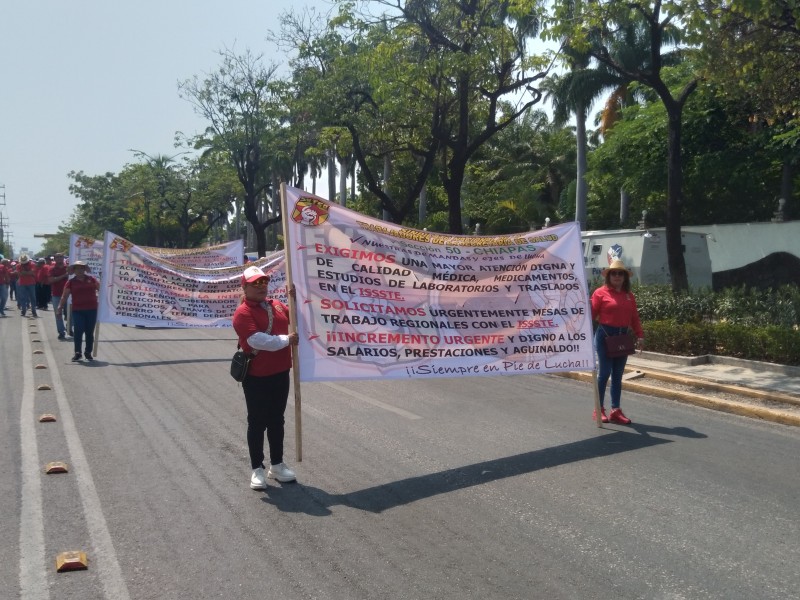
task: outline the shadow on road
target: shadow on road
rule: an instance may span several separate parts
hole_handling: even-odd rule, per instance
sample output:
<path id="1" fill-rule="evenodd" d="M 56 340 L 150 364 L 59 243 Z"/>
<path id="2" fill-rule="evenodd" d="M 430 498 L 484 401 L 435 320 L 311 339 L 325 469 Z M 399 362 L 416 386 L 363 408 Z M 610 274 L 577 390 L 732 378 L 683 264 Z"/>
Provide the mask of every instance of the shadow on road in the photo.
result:
<path id="1" fill-rule="evenodd" d="M 651 433 L 653 433 L 699 439 L 707 438 L 707 435 L 693 430 L 687 427 L 678 427 L 668 428 L 654 425 L 650 425 L 638 423 L 633 423 L 628 426 L 642 435 L 647 436 Z"/>
<path id="2" fill-rule="evenodd" d="M 107 363 L 115 366 L 124 367 L 133 367 L 138 368 L 142 367 L 186 364 L 209 363 L 230 363 L 231 358 L 210 358 L 206 359 L 202 358 L 186 358 L 188 359 L 172 360 L 166 360 L 139 362 L 115 363 Z"/>
<path id="3" fill-rule="evenodd" d="M 693 437 L 706 437 L 685 428 L 666 428 L 638 425 L 637 433 L 618 431 L 571 443 L 396 481 L 340 495 L 329 494 L 321 489 L 300 484 L 293 484 L 268 488 L 263 501 L 285 512 L 300 512 L 315 516 L 324 516 L 332 514 L 330 508 L 339 505 L 377 513 L 420 500 L 490 482 L 576 462 L 614 455 L 669 443 L 670 440 L 649 436 L 648 431 Z"/>

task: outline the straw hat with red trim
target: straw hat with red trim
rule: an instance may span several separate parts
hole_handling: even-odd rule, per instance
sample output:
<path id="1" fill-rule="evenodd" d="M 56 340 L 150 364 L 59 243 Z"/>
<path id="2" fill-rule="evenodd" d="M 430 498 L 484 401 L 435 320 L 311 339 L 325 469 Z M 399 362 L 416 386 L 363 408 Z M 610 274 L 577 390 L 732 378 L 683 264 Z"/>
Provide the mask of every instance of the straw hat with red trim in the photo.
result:
<path id="1" fill-rule="evenodd" d="M 613 260 L 609 266 L 601 271 L 601 275 L 605 278 L 609 271 L 622 270 L 628 273 L 629 277 L 633 277 L 633 271 L 627 268 L 622 260 L 617 258 Z"/>

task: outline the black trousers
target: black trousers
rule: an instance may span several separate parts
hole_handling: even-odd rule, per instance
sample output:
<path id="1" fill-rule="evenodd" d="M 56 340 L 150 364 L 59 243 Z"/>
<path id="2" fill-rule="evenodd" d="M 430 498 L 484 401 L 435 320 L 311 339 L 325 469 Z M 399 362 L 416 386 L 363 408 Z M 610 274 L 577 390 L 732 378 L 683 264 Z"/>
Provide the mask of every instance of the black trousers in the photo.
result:
<path id="1" fill-rule="evenodd" d="M 36 294 L 37 308 L 40 309 L 47 310 L 49 306 L 51 299 L 51 288 L 49 284 L 36 283 Z"/>
<path id="2" fill-rule="evenodd" d="M 264 453 L 264 432 L 266 431 L 271 464 L 283 463 L 284 425 L 284 414 L 287 404 L 290 381 L 289 370 L 266 377 L 247 376 L 242 383 L 247 409 L 247 439 L 252 469 L 263 467 Z"/>

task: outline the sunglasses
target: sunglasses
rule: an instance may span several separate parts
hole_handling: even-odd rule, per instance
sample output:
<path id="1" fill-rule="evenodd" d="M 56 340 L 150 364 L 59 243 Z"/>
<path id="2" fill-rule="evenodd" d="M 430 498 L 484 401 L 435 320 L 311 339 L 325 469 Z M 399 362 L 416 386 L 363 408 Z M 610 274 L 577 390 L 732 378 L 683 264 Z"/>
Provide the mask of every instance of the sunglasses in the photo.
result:
<path id="1" fill-rule="evenodd" d="M 611 276 L 624 276 L 626 272 L 622 271 L 610 271 L 609 274 Z"/>
<path id="2" fill-rule="evenodd" d="M 267 278 L 262 278 L 248 284 L 255 287 L 265 287 L 269 284 L 269 279 Z"/>

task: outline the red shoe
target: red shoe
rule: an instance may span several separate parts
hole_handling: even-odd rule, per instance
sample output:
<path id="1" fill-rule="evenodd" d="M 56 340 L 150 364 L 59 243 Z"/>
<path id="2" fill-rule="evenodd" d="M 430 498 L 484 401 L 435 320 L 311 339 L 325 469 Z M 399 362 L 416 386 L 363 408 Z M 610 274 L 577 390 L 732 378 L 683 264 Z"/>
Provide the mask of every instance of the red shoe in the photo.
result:
<path id="1" fill-rule="evenodd" d="M 610 422 L 626 425 L 630 424 L 631 420 L 624 415 L 620 408 L 616 408 L 611 411 L 609 418 Z"/>
<path id="2" fill-rule="evenodd" d="M 604 423 L 608 423 L 609 419 L 607 415 L 604 407 L 601 407 L 601 422 Z M 596 422 L 596 411 L 597 410 L 593 411 L 592 420 Z"/>

